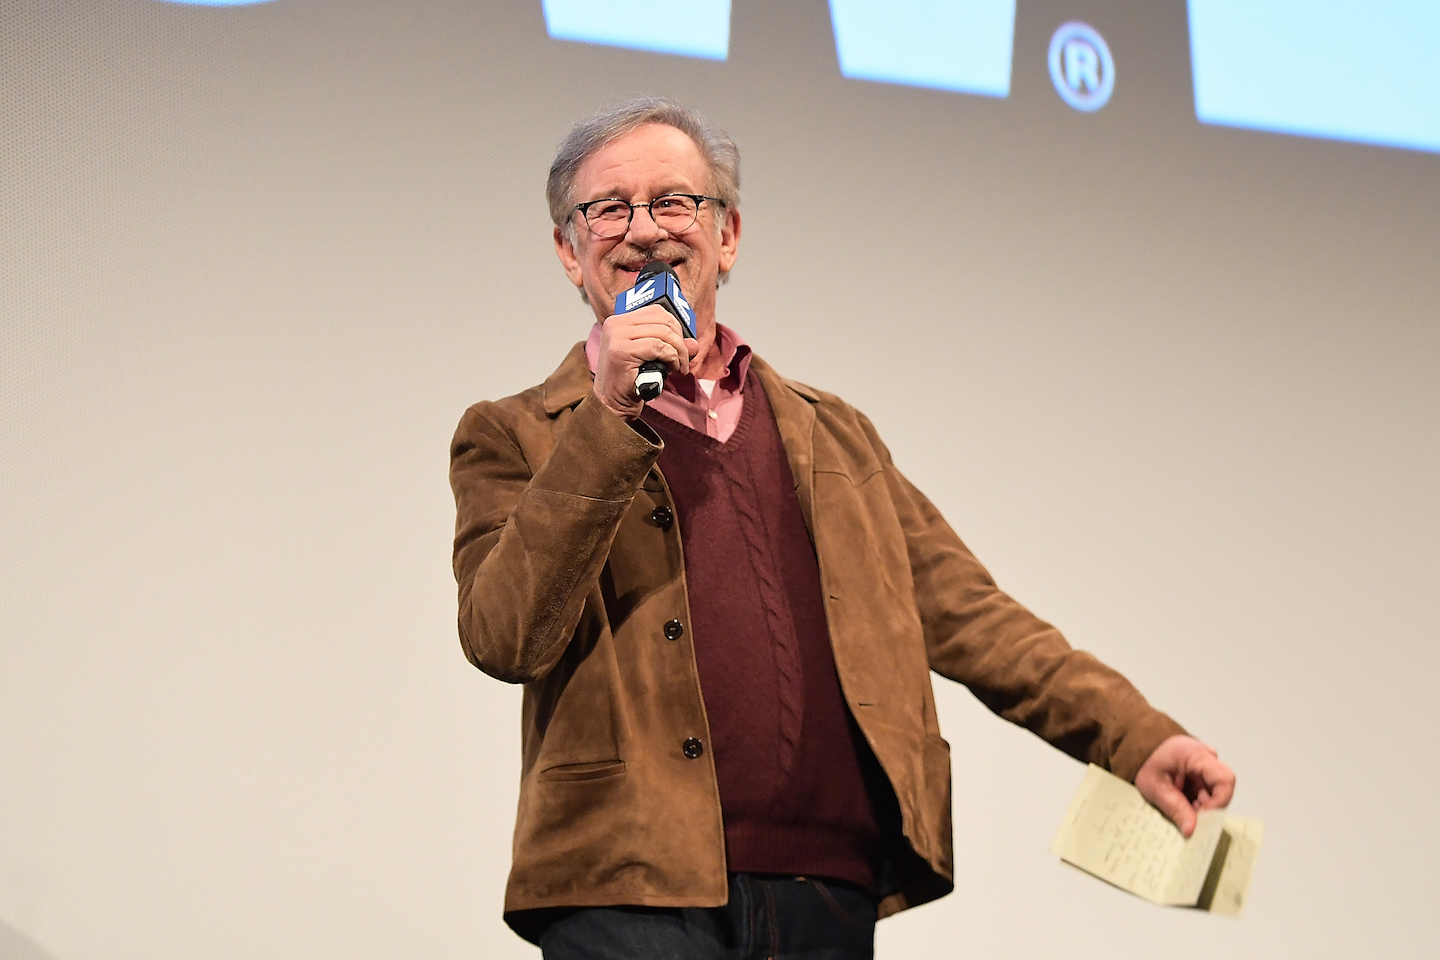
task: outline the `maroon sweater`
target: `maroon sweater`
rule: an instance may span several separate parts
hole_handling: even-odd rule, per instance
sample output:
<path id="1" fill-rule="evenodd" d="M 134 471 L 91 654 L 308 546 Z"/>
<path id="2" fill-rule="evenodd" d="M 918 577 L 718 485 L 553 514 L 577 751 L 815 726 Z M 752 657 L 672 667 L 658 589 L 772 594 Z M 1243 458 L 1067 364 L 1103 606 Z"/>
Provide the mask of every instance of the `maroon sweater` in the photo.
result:
<path id="1" fill-rule="evenodd" d="M 728 866 L 731 871 L 825 876 L 849 881 L 875 891 L 881 829 L 866 785 L 877 765 L 844 702 L 830 644 L 817 563 L 777 425 L 762 386 L 752 372 L 745 383 L 743 412 L 733 435 L 724 444 L 658 414 L 644 417 L 666 443 L 659 460 L 674 501 L 682 538 L 693 639 L 720 793 Z"/>

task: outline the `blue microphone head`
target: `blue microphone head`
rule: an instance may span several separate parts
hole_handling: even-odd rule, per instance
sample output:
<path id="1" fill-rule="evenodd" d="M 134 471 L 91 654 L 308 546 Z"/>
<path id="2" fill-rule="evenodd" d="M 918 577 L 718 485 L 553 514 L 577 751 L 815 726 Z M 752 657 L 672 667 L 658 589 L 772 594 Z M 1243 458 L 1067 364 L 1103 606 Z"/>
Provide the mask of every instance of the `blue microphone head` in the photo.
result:
<path id="1" fill-rule="evenodd" d="M 617 295 L 614 313 L 618 314 L 632 311 L 652 303 L 661 305 L 681 322 L 686 336 L 696 337 L 696 326 L 694 312 L 685 298 L 674 270 L 666 263 L 657 260 L 646 263 L 639 272 L 632 288 Z"/>

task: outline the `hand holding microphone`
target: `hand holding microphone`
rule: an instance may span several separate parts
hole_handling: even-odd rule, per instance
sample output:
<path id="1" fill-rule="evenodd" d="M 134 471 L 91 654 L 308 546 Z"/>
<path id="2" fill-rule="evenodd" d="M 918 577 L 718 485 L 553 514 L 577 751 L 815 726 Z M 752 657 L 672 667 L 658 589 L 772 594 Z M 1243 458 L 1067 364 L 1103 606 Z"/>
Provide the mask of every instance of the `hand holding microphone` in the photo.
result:
<path id="1" fill-rule="evenodd" d="M 680 322 L 685 336 L 694 339 L 696 335 L 693 311 L 683 295 L 677 276 L 668 264 L 657 260 L 646 263 L 639 272 L 635 286 L 617 297 L 614 311 L 616 315 L 627 313 L 651 304 L 662 306 Z M 662 390 L 667 371 L 666 365 L 657 359 L 643 362 L 635 382 L 637 395 L 644 401 L 654 400 Z"/>
<path id="2" fill-rule="evenodd" d="M 652 261 L 642 268 L 633 287 L 617 296 L 613 314 L 606 322 L 596 374 L 596 394 L 609 408 L 623 417 L 634 418 L 643 413 L 644 401 L 658 397 L 668 373 L 673 369 L 683 373 L 687 371 L 694 340 L 696 335 L 694 314 L 671 267 L 661 261 Z M 633 364 L 640 360 L 638 372 Z"/>

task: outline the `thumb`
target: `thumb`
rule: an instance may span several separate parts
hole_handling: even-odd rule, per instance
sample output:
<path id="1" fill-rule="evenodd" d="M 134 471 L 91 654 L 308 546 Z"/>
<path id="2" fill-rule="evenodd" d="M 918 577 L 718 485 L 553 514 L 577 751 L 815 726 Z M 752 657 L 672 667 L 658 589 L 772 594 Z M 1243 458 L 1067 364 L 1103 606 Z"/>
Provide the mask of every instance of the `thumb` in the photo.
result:
<path id="1" fill-rule="evenodd" d="M 1160 778 L 1153 786 L 1152 794 L 1148 799 L 1179 828 L 1183 836 L 1188 838 L 1193 834 L 1197 819 L 1195 811 L 1183 792 L 1167 779 Z"/>

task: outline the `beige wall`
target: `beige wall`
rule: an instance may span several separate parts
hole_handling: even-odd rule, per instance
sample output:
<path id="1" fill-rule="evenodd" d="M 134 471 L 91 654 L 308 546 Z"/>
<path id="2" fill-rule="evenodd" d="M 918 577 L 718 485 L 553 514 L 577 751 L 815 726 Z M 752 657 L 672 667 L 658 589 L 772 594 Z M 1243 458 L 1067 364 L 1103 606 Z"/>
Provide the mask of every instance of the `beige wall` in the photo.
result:
<path id="1" fill-rule="evenodd" d="M 895 455 L 1010 591 L 1127 674 L 1238 768 L 1237 809 L 1269 825 L 1248 914 L 1240 923 L 1148 906 L 1056 865 L 1045 849 L 1082 771 L 1069 759 L 985 714 L 964 691 L 940 681 L 937 697 L 956 761 L 957 895 L 882 924 L 881 957 L 1173 956 L 1254 958 L 1428 955 L 1439 843 L 1433 814 L 1440 426 L 1440 156 L 1202 127 L 1192 119 L 1183 4 L 1020 3 L 1011 98 L 995 100 L 840 80 L 823 2 L 736 2 L 730 61 L 712 63 L 547 41 L 537 3 L 280 1 L 242 10 L 205 10 L 143 0 L 5 0 L 0 38 L 0 831 L 0 944 L 32 942 L 60 960 L 536 957 L 499 922 L 518 767 L 518 693 L 471 669 L 455 641 L 446 445 L 463 407 L 539 381 L 590 322 L 551 254 L 541 185 L 551 150 L 571 122 L 611 96 L 663 91 L 693 103 L 730 128 L 745 153 L 744 239 L 720 315 L 789 375 L 840 392 L 874 418 Z M 1072 16 L 1097 24 L 1115 51 L 1120 85 L 1109 107 L 1085 117 L 1060 104 L 1044 71 L 1048 34 Z"/>

